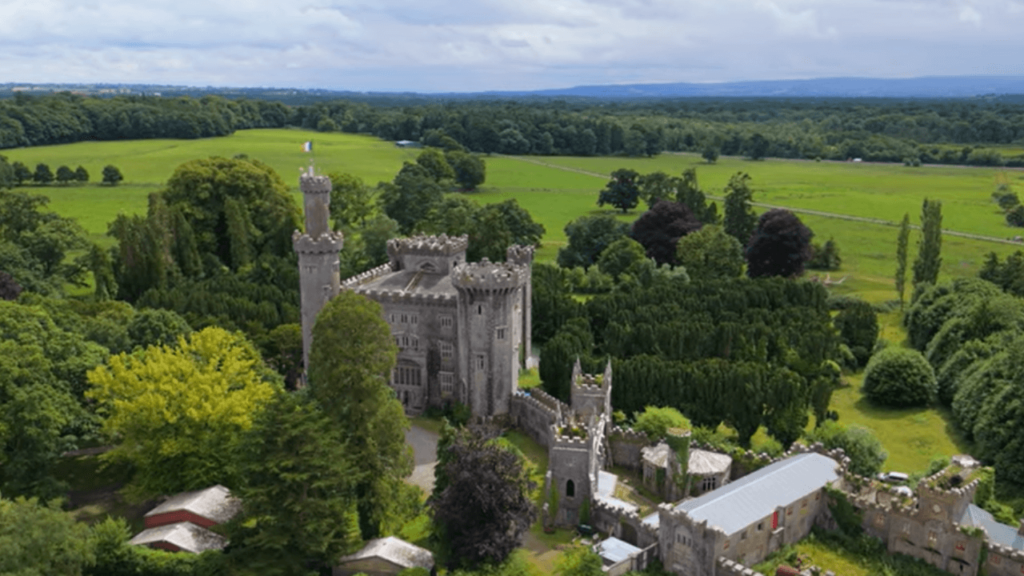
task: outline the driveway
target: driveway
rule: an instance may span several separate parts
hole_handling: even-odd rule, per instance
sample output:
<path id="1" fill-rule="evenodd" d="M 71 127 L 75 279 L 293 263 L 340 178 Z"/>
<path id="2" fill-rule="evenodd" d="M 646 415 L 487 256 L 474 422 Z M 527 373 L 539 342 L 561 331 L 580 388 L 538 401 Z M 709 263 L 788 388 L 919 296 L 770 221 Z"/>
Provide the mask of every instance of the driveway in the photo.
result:
<path id="1" fill-rule="evenodd" d="M 406 478 L 406 482 L 421 487 L 428 496 L 432 493 L 434 484 L 434 469 L 436 461 L 436 453 L 439 436 L 436 432 L 420 427 L 413 423 L 411 427 L 406 433 L 406 443 L 413 447 L 415 468 L 410 477 Z"/>

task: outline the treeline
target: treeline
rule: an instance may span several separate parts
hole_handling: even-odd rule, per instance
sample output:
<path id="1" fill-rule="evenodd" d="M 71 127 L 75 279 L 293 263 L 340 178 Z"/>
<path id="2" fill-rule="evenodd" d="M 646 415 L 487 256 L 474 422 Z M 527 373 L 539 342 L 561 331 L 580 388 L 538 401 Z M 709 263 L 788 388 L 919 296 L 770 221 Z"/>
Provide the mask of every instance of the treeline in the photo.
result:
<path id="1" fill-rule="evenodd" d="M 119 97 L 110 99 L 90 98 L 65 93 L 42 97 L 19 95 L 10 100 L 0 100 L 0 148 L 7 148 L 58 144 L 90 140 L 118 140 L 164 138 L 189 139 L 228 135 L 239 129 L 284 127 L 288 122 L 290 112 L 286 106 L 277 102 L 249 100 L 228 100 L 214 95 L 200 98 Z"/>
<path id="2" fill-rule="evenodd" d="M 629 101 L 568 100 L 397 100 L 393 98 L 339 100 L 288 107 L 279 102 L 260 100 L 230 100 L 217 96 L 164 98 L 138 96 L 103 99 L 60 94 L 40 97 L 20 95 L 0 102 L 0 148 L 95 140 L 151 138 L 193 138 L 224 135 L 245 128 L 296 126 L 327 132 L 370 134 L 388 140 L 409 140 L 443 148 L 449 139 L 474 152 L 543 155 L 613 155 L 650 156 L 666 150 L 766 157 L 846 160 L 852 158 L 889 162 L 1024 166 L 1024 156 L 1007 158 L 991 147 L 1024 141 L 1024 103 L 1009 99 L 917 100 L 875 99 L 688 99 Z"/>

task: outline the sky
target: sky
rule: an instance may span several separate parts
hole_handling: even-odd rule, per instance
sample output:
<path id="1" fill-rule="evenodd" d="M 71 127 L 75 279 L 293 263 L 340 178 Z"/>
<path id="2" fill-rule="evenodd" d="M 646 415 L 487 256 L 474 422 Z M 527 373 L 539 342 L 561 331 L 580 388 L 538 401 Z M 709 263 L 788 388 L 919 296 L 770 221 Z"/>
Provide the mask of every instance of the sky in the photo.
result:
<path id="1" fill-rule="evenodd" d="M 0 83 L 132 83 L 235 87 L 286 87 L 365 91 L 457 92 L 557 88 L 585 85 L 668 82 L 710 82 L 837 77 L 896 78 L 961 75 L 1024 75 L 1024 0 L 274 0 L 0 0 Z"/>

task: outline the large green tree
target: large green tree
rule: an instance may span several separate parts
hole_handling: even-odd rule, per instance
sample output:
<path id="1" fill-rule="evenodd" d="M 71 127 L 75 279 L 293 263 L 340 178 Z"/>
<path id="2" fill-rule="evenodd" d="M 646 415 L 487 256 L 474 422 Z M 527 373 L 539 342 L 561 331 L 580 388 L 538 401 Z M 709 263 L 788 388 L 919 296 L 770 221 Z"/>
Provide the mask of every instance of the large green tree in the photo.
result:
<path id="1" fill-rule="evenodd" d="M 42 293 L 61 293 L 66 283 L 84 286 L 88 255 L 70 258 L 70 254 L 88 247 L 84 230 L 73 220 L 45 210 L 49 201 L 48 197 L 20 192 L 0 190 L 0 269 L 12 275 L 17 282 L 27 290 Z"/>
<path id="2" fill-rule="evenodd" d="M 941 266 L 942 218 L 941 210 L 942 206 L 941 201 L 924 199 L 922 207 L 921 238 L 918 245 L 918 253 L 913 265 L 913 278 L 912 282 L 915 289 L 923 283 L 936 284 Z"/>
<path id="3" fill-rule="evenodd" d="M 737 278 L 742 274 L 744 263 L 743 249 L 738 241 L 720 226 L 708 224 L 701 229 L 685 236 L 679 240 L 676 249 L 676 263 L 685 268 L 692 281 Z"/>
<path id="4" fill-rule="evenodd" d="M 444 189 L 427 169 L 417 164 L 406 162 L 391 183 L 382 183 L 379 187 L 379 202 L 385 213 L 397 222 L 403 235 L 411 233 L 420 219 L 444 198 Z"/>
<path id="5" fill-rule="evenodd" d="M 782 209 L 772 209 L 762 214 L 758 220 L 757 225 L 746 249 L 747 265 L 747 272 L 750 277 L 780 276 L 789 278 L 798 277 L 803 273 L 805 264 L 811 257 L 811 239 L 814 233 L 803 224 L 799 218 L 790 211 Z"/>
<path id="6" fill-rule="evenodd" d="M 358 463 L 355 480 L 361 530 L 364 538 L 372 538 L 393 528 L 397 520 L 396 507 L 405 488 L 402 479 L 412 471 L 412 459 L 403 435 L 409 426 L 401 404 L 388 384 L 397 356 L 397 350 L 388 324 L 384 321 L 379 304 L 351 291 L 343 291 L 322 309 L 314 326 L 308 373 L 310 391 L 339 428 L 354 462 Z"/>
<path id="7" fill-rule="evenodd" d="M 301 393 L 279 393 L 256 419 L 252 428 L 244 437 L 239 450 L 240 481 L 233 493 L 243 502 L 243 512 L 229 524 L 228 534 L 232 544 L 228 562 L 244 573 L 267 575 L 290 575 L 300 571 L 313 572 L 334 565 L 340 556 L 358 550 L 361 541 L 356 504 L 355 483 L 360 465 L 349 451 L 340 428 L 310 397 Z"/>
<path id="8" fill-rule="evenodd" d="M 63 511 L 57 501 L 45 504 L 35 499 L 19 498 L 12 500 L 0 497 L 0 574 L 23 576 L 79 576 L 95 559 L 92 536 L 88 525 L 76 521 L 72 515 Z"/>
<path id="9" fill-rule="evenodd" d="M 237 479 L 236 452 L 242 433 L 251 428 L 253 420 L 280 387 L 279 379 L 264 365 L 256 349 L 240 333 L 231 333 L 219 328 L 207 328 L 180 340 L 177 346 L 151 347 L 140 353 L 115 355 L 87 375 L 92 387 L 86 395 L 98 403 L 98 411 L 104 416 L 103 429 L 109 438 L 119 440 L 115 448 L 101 456 L 105 461 L 130 463 L 135 471 L 127 492 L 139 500 L 159 495 L 198 489 L 217 483 L 234 485 Z"/>
<path id="10" fill-rule="evenodd" d="M 738 172 L 731 177 L 725 189 L 724 212 L 723 226 L 726 232 L 735 238 L 745 247 L 751 239 L 757 224 L 757 218 L 751 206 L 752 192 L 748 184 L 750 177 L 747 173 Z"/>
<path id="11" fill-rule="evenodd" d="M 600 207 L 609 204 L 625 213 L 638 205 L 640 197 L 640 175 L 636 171 L 623 168 L 612 172 L 611 179 L 601 191 L 597 202 Z"/>
<path id="12" fill-rule="evenodd" d="M 582 216 L 566 225 L 565 230 L 568 241 L 566 246 L 559 249 L 557 260 L 559 266 L 570 268 L 579 266 L 588 267 L 594 264 L 601 253 L 613 242 L 628 234 L 629 226 L 609 215 Z"/>
<path id="13" fill-rule="evenodd" d="M 663 200 L 656 203 L 636 220 L 631 227 L 631 237 L 644 246 L 647 256 L 655 260 L 658 265 L 675 264 L 676 249 L 679 239 L 700 229 L 702 225 L 686 205 L 667 200 Z"/>

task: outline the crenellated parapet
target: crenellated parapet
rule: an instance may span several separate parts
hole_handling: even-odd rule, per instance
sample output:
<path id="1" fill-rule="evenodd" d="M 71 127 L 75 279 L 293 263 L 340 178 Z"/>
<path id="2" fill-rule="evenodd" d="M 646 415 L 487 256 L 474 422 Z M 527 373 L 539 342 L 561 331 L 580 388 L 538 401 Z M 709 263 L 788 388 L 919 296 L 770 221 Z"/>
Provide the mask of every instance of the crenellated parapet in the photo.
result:
<path id="1" fill-rule="evenodd" d="M 356 286 L 355 291 L 365 295 L 382 304 L 402 304 L 414 306 L 426 306 L 455 307 L 457 303 L 457 298 L 454 294 L 436 293 L 409 292 L 402 290 L 383 290 L 361 289 Z"/>
<path id="2" fill-rule="evenodd" d="M 507 261 L 515 264 L 528 266 L 532 264 L 535 253 L 535 247 L 531 245 L 526 246 L 522 245 L 510 245 L 506 251 L 506 259 Z"/>
<path id="3" fill-rule="evenodd" d="M 592 502 L 592 512 L 597 513 L 604 513 L 614 517 L 620 520 L 630 521 L 634 522 L 638 525 L 642 524 L 639 514 L 639 508 L 632 504 L 626 502 L 622 502 L 625 506 L 611 502 L 597 495 Z"/>
<path id="4" fill-rule="evenodd" d="M 387 241 L 387 252 L 392 261 L 399 260 L 404 256 L 410 255 L 423 256 L 452 256 L 466 251 L 468 247 L 468 235 L 448 237 L 445 233 L 435 236 L 419 235 L 410 237 L 394 238 Z"/>
<path id="5" fill-rule="evenodd" d="M 609 435 L 610 439 L 634 443 L 649 444 L 650 440 L 646 433 L 635 430 L 629 427 L 617 426 L 613 426 Z"/>
<path id="6" fill-rule="evenodd" d="M 485 258 L 481 261 L 474 263 L 465 263 L 457 265 L 452 272 L 452 282 L 456 289 L 463 292 L 480 293 L 484 292 L 497 293 L 507 293 L 519 289 L 528 281 L 528 271 L 522 266 L 509 263 L 493 263 Z"/>
<path id="7" fill-rule="evenodd" d="M 1024 564 L 1024 551 L 1018 550 L 995 542 L 988 538 L 987 533 L 985 536 L 985 542 L 990 554 L 997 554 L 1001 556 L 1005 559 Z"/>
<path id="8" fill-rule="evenodd" d="M 330 254 L 337 255 L 342 249 L 344 242 L 344 237 L 341 231 L 326 231 L 314 237 L 296 230 L 292 235 L 293 247 L 296 253 L 313 255 L 322 254 Z"/>
<path id="9" fill-rule="evenodd" d="M 300 189 L 303 194 L 324 194 L 329 195 L 332 190 L 332 186 L 330 178 L 326 176 L 307 173 L 300 174 Z"/>
<path id="10" fill-rule="evenodd" d="M 764 576 L 763 574 L 732 560 L 722 557 L 718 557 L 717 564 L 716 576 Z"/>
<path id="11" fill-rule="evenodd" d="M 347 279 L 342 282 L 342 287 L 346 289 L 353 289 L 362 284 L 369 282 L 394 271 L 389 263 L 386 263 Z"/>

